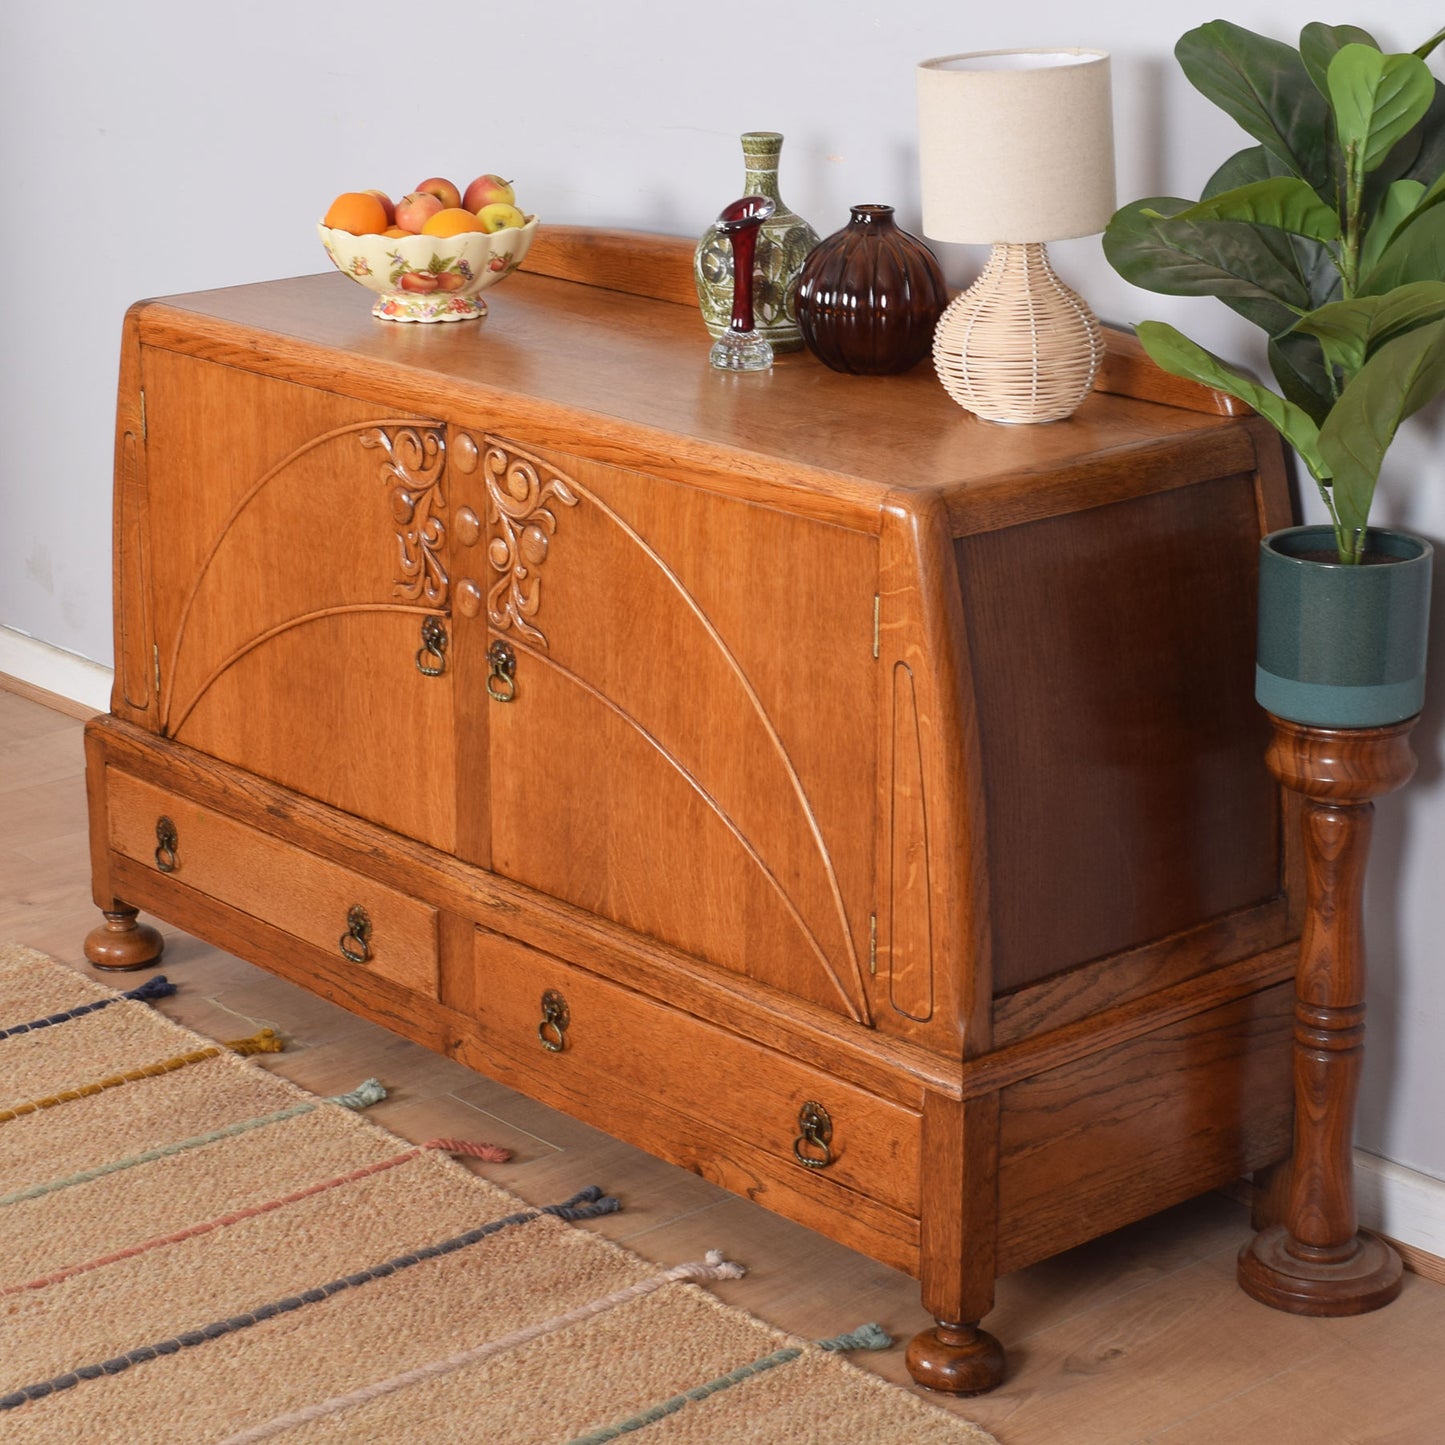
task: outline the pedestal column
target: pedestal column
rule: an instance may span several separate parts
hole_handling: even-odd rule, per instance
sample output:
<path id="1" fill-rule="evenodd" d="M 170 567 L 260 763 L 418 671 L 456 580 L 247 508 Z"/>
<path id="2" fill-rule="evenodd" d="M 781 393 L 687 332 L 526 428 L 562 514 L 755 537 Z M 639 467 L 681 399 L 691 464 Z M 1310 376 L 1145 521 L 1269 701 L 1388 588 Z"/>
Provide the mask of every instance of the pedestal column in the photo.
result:
<path id="1" fill-rule="evenodd" d="M 1301 820 L 1307 907 L 1297 968 L 1294 1043 L 1295 1141 L 1284 1221 L 1260 1232 L 1241 1254 L 1238 1264 L 1239 1285 L 1251 1296 L 1275 1308 L 1302 1315 L 1352 1315 L 1380 1308 L 1399 1295 L 1402 1277 L 1401 1259 L 1389 1244 L 1358 1229 L 1353 1192 L 1353 1130 L 1364 1048 L 1365 955 L 1361 909 L 1374 799 L 1404 785 L 1417 765 L 1407 739 L 1416 719 L 1382 728 L 1322 729 L 1272 718 L 1275 733 L 1266 760 L 1275 779 L 1305 800 Z"/>

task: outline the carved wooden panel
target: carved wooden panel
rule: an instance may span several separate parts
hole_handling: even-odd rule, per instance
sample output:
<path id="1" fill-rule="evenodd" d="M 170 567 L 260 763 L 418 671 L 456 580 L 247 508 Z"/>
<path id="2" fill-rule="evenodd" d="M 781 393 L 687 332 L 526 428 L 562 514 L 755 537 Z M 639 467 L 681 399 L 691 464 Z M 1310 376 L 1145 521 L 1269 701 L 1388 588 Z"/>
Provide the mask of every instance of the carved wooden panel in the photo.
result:
<path id="1" fill-rule="evenodd" d="M 147 351 L 142 369 L 147 411 L 147 451 L 160 726 L 165 734 L 364 817 L 447 848 L 454 839 L 454 802 L 427 779 L 451 769 L 452 704 L 443 637 L 425 646 L 421 628 L 431 618 L 445 626 L 449 595 L 444 434 L 435 422 L 379 414 L 375 406 L 170 353 Z"/>
<path id="2" fill-rule="evenodd" d="M 510 645 L 516 657 L 515 700 L 490 707 L 493 868 L 508 876 L 852 1018 L 867 1021 L 877 672 L 873 651 L 875 539 L 581 459 L 541 456 L 511 443 L 489 443 L 479 475 L 490 515 L 484 577 L 489 635 Z"/>

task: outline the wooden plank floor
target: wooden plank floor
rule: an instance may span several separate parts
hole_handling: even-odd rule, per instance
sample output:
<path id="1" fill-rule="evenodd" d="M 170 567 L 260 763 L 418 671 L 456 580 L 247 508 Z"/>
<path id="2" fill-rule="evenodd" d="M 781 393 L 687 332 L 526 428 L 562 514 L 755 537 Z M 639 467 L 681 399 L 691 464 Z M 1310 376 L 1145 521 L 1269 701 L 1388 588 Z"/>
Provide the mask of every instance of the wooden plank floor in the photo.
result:
<path id="1" fill-rule="evenodd" d="M 989 1324 L 1010 1352 L 1007 1382 L 991 1396 L 947 1405 L 993 1431 L 1004 1445 L 1230 1445 L 1263 1440 L 1272 1445 L 1439 1445 L 1445 1434 L 1445 1288 L 1408 1274 L 1402 1299 L 1382 1312 L 1352 1320 L 1307 1320 L 1276 1313 L 1246 1298 L 1233 1284 L 1233 1257 L 1248 1233 L 1244 1209 L 1221 1196 L 1209 1196 L 1004 1279 Z M 377 1074 L 392 1093 L 369 1117 L 411 1140 L 450 1134 L 502 1144 L 514 1151 L 511 1164 L 482 1166 L 490 1177 L 535 1202 L 595 1181 L 623 1199 L 623 1211 L 592 1226 L 648 1257 L 671 1265 L 717 1247 L 749 1267 L 747 1279 L 715 1287 L 730 1302 L 805 1336 L 827 1336 L 876 1318 L 902 1342 L 926 1324 L 913 1281 L 371 1025 L 186 935 L 167 930 L 166 972 L 183 987 L 160 1007 L 202 1033 L 233 1038 L 270 1024 L 286 1036 L 287 1050 L 262 1062 L 311 1090 L 332 1094 Z M 81 940 L 98 919 L 89 898 L 81 726 L 76 720 L 14 693 L 0 690 L 0 939 L 25 943 L 96 977 L 83 960 Z M 901 1345 L 857 1362 L 906 1383 Z"/>

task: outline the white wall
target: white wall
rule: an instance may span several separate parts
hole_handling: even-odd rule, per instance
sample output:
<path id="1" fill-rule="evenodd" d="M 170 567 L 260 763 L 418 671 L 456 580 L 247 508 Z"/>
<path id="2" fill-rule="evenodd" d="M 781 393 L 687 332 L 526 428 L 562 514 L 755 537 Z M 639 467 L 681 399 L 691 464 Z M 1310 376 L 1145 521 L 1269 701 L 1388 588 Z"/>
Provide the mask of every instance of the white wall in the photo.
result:
<path id="1" fill-rule="evenodd" d="M 741 183 L 736 135 L 749 128 L 784 132 L 783 195 L 825 234 L 844 223 L 851 203 L 889 201 L 917 228 L 913 63 L 936 53 L 1025 45 L 1094 45 L 1114 52 L 1120 195 L 1195 194 L 1214 166 L 1246 140 L 1181 80 L 1170 54 L 1177 35 L 1216 14 L 1171 0 L 965 5 L 955 0 L 802 0 L 696 5 L 674 0 L 522 0 L 509 4 L 400 7 L 388 0 L 253 0 L 231 5 L 151 0 L 110 7 L 91 0 L 0 3 L 0 182 L 6 262 L 0 313 L 0 625 L 102 662 L 110 661 L 109 481 L 116 359 L 122 312 L 133 299 L 325 269 L 311 225 L 335 192 L 374 185 L 400 193 L 431 173 L 465 179 L 486 169 L 517 177 L 522 202 L 547 220 L 697 234 Z M 1436 954 L 1445 926 L 1445 798 L 1440 737 L 1445 711 L 1445 617 L 1437 607 L 1432 701 L 1414 737 L 1421 771 L 1408 790 L 1380 804 L 1370 885 L 1371 1043 L 1359 1139 L 1377 1153 L 1445 1180 L 1445 975 Z M 1126 287 L 1090 240 L 1053 247 L 1055 263 L 1108 320 L 1172 319 L 1224 354 L 1257 360 L 1254 336 L 1217 303 L 1168 301 Z M 1377 518 L 1445 539 L 1445 472 L 1437 407 L 1396 452 Z M 1249 0 L 1226 12 L 1236 22 L 1289 40 L 1319 11 L 1302 0 Z M 1386 47 L 1412 48 L 1439 26 L 1436 3 L 1395 0 L 1376 29 Z M 977 256 L 956 250 L 944 257 L 955 284 L 971 279 Z M 1371 22 L 1368 10 L 1326 19 Z"/>

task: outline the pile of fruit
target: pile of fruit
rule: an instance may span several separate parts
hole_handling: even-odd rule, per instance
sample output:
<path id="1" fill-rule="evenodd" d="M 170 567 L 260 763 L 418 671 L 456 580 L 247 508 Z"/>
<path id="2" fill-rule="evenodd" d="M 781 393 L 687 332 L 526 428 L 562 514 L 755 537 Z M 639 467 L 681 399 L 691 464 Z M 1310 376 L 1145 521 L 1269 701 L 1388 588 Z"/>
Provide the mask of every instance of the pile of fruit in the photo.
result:
<path id="1" fill-rule="evenodd" d="M 517 208 L 512 184 L 490 172 L 474 179 L 463 192 L 449 180 L 435 177 L 423 181 L 394 205 L 386 193 L 376 189 L 344 193 L 333 201 L 324 218 L 324 226 L 357 235 L 383 235 L 397 238 L 418 234 L 443 238 L 469 232 L 493 233 L 526 225 L 527 217 Z"/>

